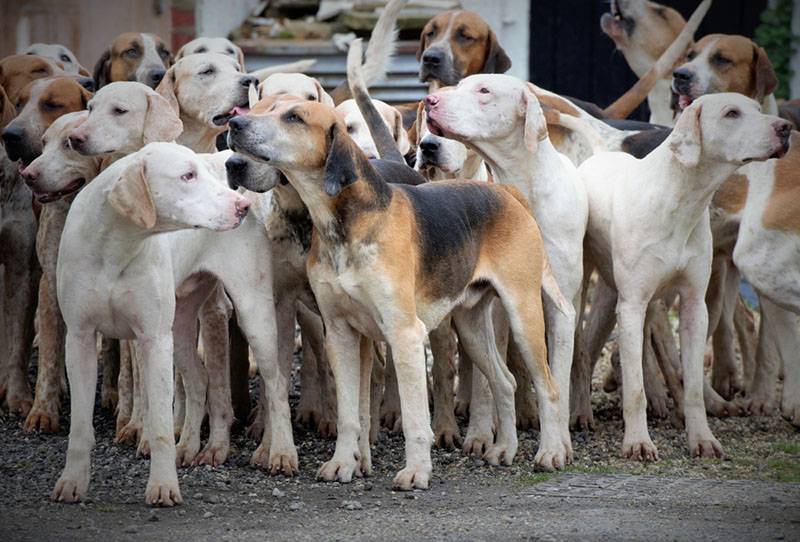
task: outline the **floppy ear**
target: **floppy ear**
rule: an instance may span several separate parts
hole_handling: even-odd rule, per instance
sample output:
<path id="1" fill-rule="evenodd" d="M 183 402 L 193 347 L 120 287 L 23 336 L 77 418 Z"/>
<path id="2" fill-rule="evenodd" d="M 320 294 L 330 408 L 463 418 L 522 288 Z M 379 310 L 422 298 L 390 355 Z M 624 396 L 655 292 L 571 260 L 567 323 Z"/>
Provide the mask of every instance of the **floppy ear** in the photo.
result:
<path id="1" fill-rule="evenodd" d="M 764 49 L 754 45 L 754 72 L 756 91 L 756 100 L 760 102 L 766 96 L 774 92 L 778 84 L 778 80 L 773 67 Z"/>
<path id="2" fill-rule="evenodd" d="M 105 51 L 95 65 L 93 74 L 92 76 L 95 81 L 98 88 L 104 86 L 110 82 L 110 65 L 111 49 Z"/>
<path id="3" fill-rule="evenodd" d="M 490 30 L 488 39 L 489 41 L 489 46 L 482 73 L 504 73 L 510 68 L 512 64 L 511 60 L 500 45 L 494 32 Z"/>
<path id="4" fill-rule="evenodd" d="M 251 84 L 248 88 L 248 105 L 251 109 L 260 99 L 262 86 L 264 84 L 260 84 L 257 86 Z"/>
<path id="5" fill-rule="evenodd" d="M 416 115 L 416 119 L 413 125 L 409 129 L 407 133 L 408 135 L 409 141 L 414 141 L 415 146 L 419 145 L 423 130 L 421 128 L 425 119 L 424 100 L 421 100 L 418 105 Z"/>
<path id="6" fill-rule="evenodd" d="M 684 166 L 688 168 L 694 167 L 698 165 L 700 160 L 702 149 L 702 136 L 700 123 L 701 109 L 701 105 L 694 104 L 683 111 L 675 126 L 672 133 L 669 137 L 669 147 L 679 162 Z"/>
<path id="7" fill-rule="evenodd" d="M 147 99 L 148 105 L 144 120 L 143 139 L 143 143 L 146 145 L 151 142 L 160 141 L 174 141 L 180 135 L 183 130 L 183 126 L 178 113 L 163 96 L 155 92 L 147 92 Z"/>
<path id="8" fill-rule="evenodd" d="M 547 138 L 548 134 L 547 126 L 545 116 L 537 98 L 531 89 L 527 87 L 522 94 L 522 104 L 524 115 L 524 142 L 529 151 L 535 152 L 539 142 Z"/>
<path id="9" fill-rule="evenodd" d="M 84 87 L 80 85 L 81 99 L 82 109 L 86 109 L 87 107 L 88 101 L 92 98 L 93 94 L 93 93 L 88 90 Z"/>
<path id="10" fill-rule="evenodd" d="M 162 80 L 156 88 L 155 91 L 163 97 L 173 109 L 175 111 L 180 111 L 180 108 L 175 91 L 175 70 L 171 67 L 166 72 Z"/>
<path id="11" fill-rule="evenodd" d="M 146 178 L 144 163 L 140 160 L 136 160 L 127 167 L 112 188 L 108 195 L 108 201 L 115 211 L 127 218 L 136 225 L 144 229 L 152 229 L 156 222 L 156 208 Z"/>
<path id="12" fill-rule="evenodd" d="M 431 29 L 432 25 L 432 21 L 429 21 L 421 31 L 419 44 L 416 53 L 416 58 L 419 62 L 424 51 L 427 47 L 427 35 Z"/>
<path id="13" fill-rule="evenodd" d="M 323 104 L 332 107 L 336 107 L 332 98 L 323 88 L 318 80 L 314 79 L 314 83 L 316 88 L 318 99 L 317 101 Z"/>
<path id="14" fill-rule="evenodd" d="M 409 151 L 411 146 L 408 135 L 403 125 L 403 121 L 402 116 L 399 111 L 393 108 L 392 112 L 393 118 L 392 129 L 393 137 L 401 155 L 406 155 Z"/>
<path id="15" fill-rule="evenodd" d="M 242 72 L 246 72 L 245 61 L 245 60 L 244 54 L 241 48 L 237 46 L 234 46 L 235 48 L 236 55 L 237 61 Z"/>
<path id="16" fill-rule="evenodd" d="M 2 86 L 0 86 L 0 130 L 4 129 L 15 117 L 15 108 L 8 98 L 6 93 Z"/>
<path id="17" fill-rule="evenodd" d="M 79 64 L 78 67 L 78 74 L 85 77 L 92 77 L 92 75 L 86 68 Z"/>
<path id="18" fill-rule="evenodd" d="M 326 193 L 332 197 L 338 196 L 343 189 L 357 180 L 356 164 L 353 153 L 353 142 L 338 122 L 331 127 L 330 137 L 331 141 L 325 166 L 324 187 Z"/>

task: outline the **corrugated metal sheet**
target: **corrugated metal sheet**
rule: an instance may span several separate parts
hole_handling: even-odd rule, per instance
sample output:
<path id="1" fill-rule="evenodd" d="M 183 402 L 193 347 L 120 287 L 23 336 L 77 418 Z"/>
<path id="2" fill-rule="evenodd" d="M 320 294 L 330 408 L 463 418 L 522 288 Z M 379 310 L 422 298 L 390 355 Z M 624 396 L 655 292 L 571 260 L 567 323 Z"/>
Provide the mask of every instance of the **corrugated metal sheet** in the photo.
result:
<path id="1" fill-rule="evenodd" d="M 307 74 L 320 80 L 324 88 L 329 90 L 334 88 L 346 78 L 346 53 L 338 50 L 328 41 L 309 41 L 305 42 L 274 40 L 265 45 L 249 43 L 240 43 L 245 53 L 248 71 L 314 57 L 318 61 Z M 372 86 L 369 91 L 373 97 L 391 103 L 405 103 L 419 100 L 427 94 L 427 86 L 418 81 L 418 62 L 415 57 L 417 42 L 407 41 L 399 43 L 397 53 L 390 64 L 387 79 Z"/>

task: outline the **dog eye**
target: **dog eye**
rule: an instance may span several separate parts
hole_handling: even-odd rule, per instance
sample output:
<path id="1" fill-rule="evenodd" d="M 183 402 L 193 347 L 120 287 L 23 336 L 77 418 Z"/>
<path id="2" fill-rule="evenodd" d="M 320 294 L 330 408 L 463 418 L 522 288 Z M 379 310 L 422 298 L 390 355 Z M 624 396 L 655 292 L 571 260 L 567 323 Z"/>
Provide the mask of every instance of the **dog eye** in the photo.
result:
<path id="1" fill-rule="evenodd" d="M 69 140 L 69 138 L 65 138 L 63 142 L 63 146 L 65 149 L 69 149 L 71 148 Z M 46 146 L 46 143 L 45 144 Z"/>
<path id="2" fill-rule="evenodd" d="M 346 128 L 346 130 L 348 134 L 352 134 L 355 130 L 354 126 L 352 125 L 347 125 Z"/>
<path id="3" fill-rule="evenodd" d="M 138 57 L 139 53 L 138 49 L 135 48 L 131 48 L 124 51 L 122 54 L 128 58 L 134 59 Z"/>
<path id="4" fill-rule="evenodd" d="M 694 59 L 697 55 L 698 54 L 694 51 L 690 51 L 687 55 L 687 59 L 690 61 Z"/>
<path id="5" fill-rule="evenodd" d="M 732 62 L 731 60 L 720 55 L 715 55 L 712 60 L 715 64 L 720 65 L 722 66 L 731 64 Z"/>
<path id="6" fill-rule="evenodd" d="M 46 101 L 43 103 L 43 107 L 48 110 L 55 110 L 63 108 L 63 105 L 55 102 L 50 101 Z"/>
<path id="7" fill-rule="evenodd" d="M 48 73 L 48 69 L 45 67 L 41 67 L 34 70 L 33 71 L 34 74 L 46 74 Z"/>
<path id="8" fill-rule="evenodd" d="M 304 122 L 302 118 L 296 114 L 294 113 L 287 113 L 284 118 L 285 121 L 291 123 L 298 123 L 302 124 Z"/>
<path id="9" fill-rule="evenodd" d="M 163 49 L 159 51 L 159 56 L 163 59 L 167 59 L 169 56 L 169 51 Z"/>
<path id="10" fill-rule="evenodd" d="M 490 90 L 489 89 L 485 87 L 481 87 L 478 91 L 479 93 L 484 94 L 489 94 L 490 92 Z"/>
<path id="11" fill-rule="evenodd" d="M 459 40 L 468 42 L 474 40 L 474 38 L 466 34 L 462 31 L 457 32 L 457 37 Z"/>
<path id="12" fill-rule="evenodd" d="M 126 114 L 128 111 L 124 109 L 118 107 L 114 107 L 116 108 L 113 108 L 113 114 L 117 116 L 120 116 Z"/>
<path id="13" fill-rule="evenodd" d="M 740 117 L 741 115 L 739 110 L 735 109 L 731 109 L 725 114 L 725 118 L 735 119 Z"/>
<path id="14" fill-rule="evenodd" d="M 214 68 L 212 67 L 208 67 L 208 68 L 201 72 L 200 71 L 200 75 L 206 76 L 211 75 L 214 73 Z"/>
<path id="15" fill-rule="evenodd" d="M 186 182 L 190 182 L 196 178 L 196 174 L 193 170 L 184 174 L 180 177 L 182 181 Z"/>
<path id="16" fill-rule="evenodd" d="M 430 30 L 426 35 L 427 38 L 433 38 L 436 33 L 436 31 L 434 30 Z"/>
<path id="17" fill-rule="evenodd" d="M 317 97 L 316 96 L 312 94 L 308 94 L 306 98 L 310 101 L 317 101 Z"/>
<path id="18" fill-rule="evenodd" d="M 60 56 L 60 60 L 62 60 L 64 62 L 71 62 L 71 60 L 67 55 L 63 54 L 61 55 Z"/>
<path id="19" fill-rule="evenodd" d="M 654 7 L 652 8 L 656 15 L 663 18 L 666 18 L 666 12 L 665 8 L 661 7 Z"/>

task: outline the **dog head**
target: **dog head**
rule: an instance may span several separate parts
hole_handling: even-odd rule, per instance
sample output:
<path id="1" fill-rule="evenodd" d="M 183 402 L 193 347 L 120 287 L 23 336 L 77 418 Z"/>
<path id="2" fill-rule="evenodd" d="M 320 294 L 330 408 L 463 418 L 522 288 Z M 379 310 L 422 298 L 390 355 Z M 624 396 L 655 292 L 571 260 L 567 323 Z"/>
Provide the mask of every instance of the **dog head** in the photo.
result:
<path id="1" fill-rule="evenodd" d="M 234 153 L 225 163 L 226 175 L 230 189 L 236 190 L 240 187 L 253 192 L 264 193 L 279 185 L 285 185 L 289 182 L 280 171 L 266 163 L 256 160 L 241 154 Z"/>
<path id="2" fill-rule="evenodd" d="M 433 134 L 454 139 L 479 150 L 482 142 L 491 142 L 515 138 L 517 128 L 522 125 L 524 142 L 529 152 L 535 152 L 539 142 L 548 137 L 546 121 L 539 102 L 528 83 L 507 75 L 497 74 L 482 74 L 468 77 L 461 81 L 456 88 L 437 92 L 425 98 L 428 128 Z"/>
<path id="3" fill-rule="evenodd" d="M 212 53 L 216 53 L 234 58 L 237 62 L 239 71 L 245 72 L 245 63 L 244 54 L 241 48 L 226 38 L 218 37 L 201 37 L 193 40 L 184 45 L 177 53 L 174 58 L 176 62 L 185 57 L 193 54 Z"/>
<path id="4" fill-rule="evenodd" d="M 268 76 L 258 87 L 259 93 L 259 98 L 264 98 L 270 96 L 289 95 L 325 104 L 330 106 L 334 106 L 333 98 L 325 91 L 318 80 L 301 73 L 279 73 Z"/>
<path id="5" fill-rule="evenodd" d="M 614 41 L 616 48 L 622 52 L 635 72 L 641 76 L 653 65 L 679 34 L 685 25 L 685 21 L 678 11 L 667 6 L 645 0 L 610 0 L 610 13 L 605 13 L 601 18 L 601 30 Z"/>
<path id="6" fill-rule="evenodd" d="M 58 118 L 65 114 L 85 109 L 91 94 L 73 79 L 67 76 L 33 81 L 21 92 L 16 105 L 19 112 L 17 116 L 2 132 L 2 139 L 8 155 L 12 161 L 20 161 L 24 164 L 28 164 L 40 154 L 42 149 L 42 136 L 49 126 Z"/>
<path id="7" fill-rule="evenodd" d="M 684 110 L 667 140 L 669 148 L 680 163 L 687 167 L 696 167 L 702 162 L 718 162 L 741 165 L 750 162 L 782 157 L 788 150 L 792 124 L 775 116 L 762 114 L 758 102 L 737 93 L 720 93 L 700 97 Z"/>
<path id="8" fill-rule="evenodd" d="M 119 161 L 105 172 L 120 175 L 108 192 L 108 200 L 114 210 L 140 228 L 157 232 L 191 228 L 205 228 L 217 231 L 224 231 L 239 227 L 249 208 L 248 200 L 226 186 L 224 182 L 211 173 L 204 160 L 188 148 L 172 143 L 157 142 L 149 144 L 139 151 Z"/>
<path id="9" fill-rule="evenodd" d="M 737 92 L 760 102 L 777 88 L 778 80 L 772 65 L 763 49 L 746 37 L 733 35 L 711 34 L 703 38 L 691 47 L 687 56 L 687 62 L 673 71 L 672 88 L 674 105 L 681 110 L 686 108 L 692 101 L 705 94 L 725 92 Z"/>
<path id="10" fill-rule="evenodd" d="M 65 46 L 60 44 L 51 44 L 35 43 L 26 48 L 23 53 L 29 55 L 35 55 L 56 60 L 63 66 L 64 71 L 70 74 L 91 77 L 91 73 L 80 64 L 74 53 Z"/>
<path id="11" fill-rule="evenodd" d="M 68 135 L 73 149 L 86 155 L 135 152 L 150 142 L 175 140 L 184 128 L 177 112 L 165 98 L 147 86 L 137 82 L 115 82 L 101 88 L 88 103 L 88 119 Z"/>
<path id="12" fill-rule="evenodd" d="M 347 132 L 356 144 L 365 154 L 370 159 L 380 158 L 366 121 L 354 99 L 342 101 L 336 108 L 337 113 L 344 119 Z M 372 100 L 381 117 L 389 130 L 401 155 L 407 154 L 411 150 L 407 132 L 403 127 L 402 116 L 397 109 L 379 100 Z"/>
<path id="13" fill-rule="evenodd" d="M 230 119 L 237 115 L 247 112 L 249 105 L 248 89 L 257 83 L 257 79 L 239 71 L 237 61 L 230 57 L 214 53 L 203 53 L 186 56 L 170 68 L 156 91 L 164 97 L 175 109 L 179 110 L 182 118 L 190 119 L 217 131 L 222 131 Z"/>
<path id="14" fill-rule="evenodd" d="M 496 36 L 489 26 L 477 13 L 466 10 L 442 12 L 429 21 L 423 29 L 417 52 L 417 60 L 421 62 L 419 75 L 422 82 L 437 81 L 443 85 L 455 85 L 464 77 L 479 73 L 503 73 L 511 67 L 511 60 L 499 44 Z"/>
<path id="15" fill-rule="evenodd" d="M 468 156 L 468 149 L 460 142 L 433 134 L 428 128 L 427 121 L 427 116 L 424 101 L 419 104 L 415 126 L 417 136 L 416 147 L 416 158 L 414 168 L 422 173 L 430 180 L 434 180 L 450 178 L 459 178 Z"/>
<path id="16" fill-rule="evenodd" d="M 99 173 L 101 162 L 99 158 L 84 156 L 72 149 L 69 142 L 69 134 L 86 120 L 88 115 L 87 111 L 78 111 L 61 116 L 46 130 L 42 138 L 43 152 L 19 173 L 40 203 L 47 203 L 75 193 Z"/>
<path id="17" fill-rule="evenodd" d="M 137 81 L 154 88 L 161 82 L 168 68 L 172 65 L 173 57 L 166 45 L 160 37 L 154 34 L 130 32 L 117 36 L 95 65 L 94 72 L 94 78 L 98 88 L 115 81 Z"/>
<path id="18" fill-rule="evenodd" d="M 10 101 L 15 104 L 20 93 L 26 86 L 34 80 L 57 76 L 64 76 L 69 75 L 63 68 L 61 63 L 52 59 L 33 55 L 13 55 L 0 60 L 0 84 L 4 89 Z"/>

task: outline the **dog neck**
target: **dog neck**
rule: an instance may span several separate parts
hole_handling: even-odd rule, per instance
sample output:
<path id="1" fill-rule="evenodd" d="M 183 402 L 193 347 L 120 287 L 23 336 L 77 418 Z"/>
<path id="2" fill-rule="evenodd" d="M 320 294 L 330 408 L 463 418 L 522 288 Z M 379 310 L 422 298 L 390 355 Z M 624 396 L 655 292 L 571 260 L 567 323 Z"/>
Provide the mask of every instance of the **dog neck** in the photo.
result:
<path id="1" fill-rule="evenodd" d="M 197 153 L 212 153 L 216 152 L 216 137 L 225 130 L 223 128 L 215 129 L 211 128 L 201 121 L 195 118 L 187 116 L 181 111 L 180 118 L 183 124 L 183 131 L 177 139 L 177 143 L 185 146 Z"/>

